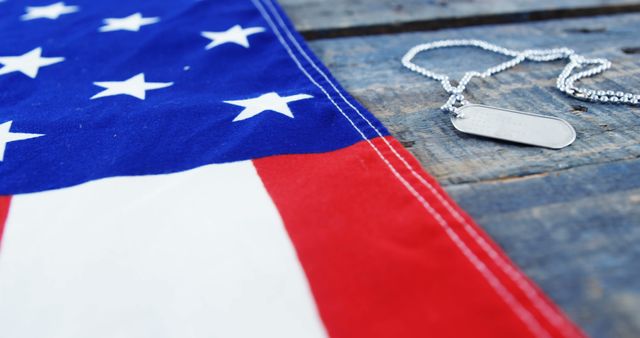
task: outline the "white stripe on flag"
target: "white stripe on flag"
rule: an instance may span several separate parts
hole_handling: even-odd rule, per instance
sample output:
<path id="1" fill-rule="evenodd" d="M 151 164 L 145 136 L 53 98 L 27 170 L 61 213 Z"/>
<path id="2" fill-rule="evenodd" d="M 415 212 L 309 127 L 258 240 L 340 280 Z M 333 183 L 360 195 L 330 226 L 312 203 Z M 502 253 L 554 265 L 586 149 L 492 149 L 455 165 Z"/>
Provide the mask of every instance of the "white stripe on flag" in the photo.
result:
<path id="1" fill-rule="evenodd" d="M 27 337 L 150 337 L 316 337 L 325 335 L 303 272 L 278 213 L 250 161 L 219 165 L 213 165 L 169 175 L 109 178 L 55 191 L 15 196 L 12 200 L 0 254 L 0 337 L 14 338 Z"/>

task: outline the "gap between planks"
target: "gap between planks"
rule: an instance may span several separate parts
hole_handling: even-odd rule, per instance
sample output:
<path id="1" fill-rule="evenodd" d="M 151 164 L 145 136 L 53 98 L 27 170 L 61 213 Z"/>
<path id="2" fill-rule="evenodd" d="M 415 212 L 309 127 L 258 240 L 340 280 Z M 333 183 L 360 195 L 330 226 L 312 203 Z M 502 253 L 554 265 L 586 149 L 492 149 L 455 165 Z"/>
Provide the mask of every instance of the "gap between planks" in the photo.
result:
<path id="1" fill-rule="evenodd" d="M 605 161 L 600 161 L 584 164 L 580 164 L 537 173 L 519 175 L 515 175 L 486 179 L 462 181 L 453 183 L 441 182 L 439 183 L 443 188 L 447 188 L 467 185 L 501 183 L 506 183 L 522 181 L 539 178 L 573 170 L 579 168 L 594 166 L 598 166 L 616 163 L 636 160 L 640 160 L 640 155 L 636 156 L 633 156 Z"/>
<path id="2" fill-rule="evenodd" d="M 299 31 L 307 41 L 343 37 L 378 35 L 420 31 L 429 31 L 452 28 L 496 24 L 520 23 L 570 18 L 574 18 L 605 15 L 624 14 L 635 12 L 640 12 L 640 4 L 612 5 L 575 8 L 548 9 L 525 12 L 519 12 L 479 15 L 471 17 L 454 17 L 383 24 L 312 30 L 305 30 Z"/>

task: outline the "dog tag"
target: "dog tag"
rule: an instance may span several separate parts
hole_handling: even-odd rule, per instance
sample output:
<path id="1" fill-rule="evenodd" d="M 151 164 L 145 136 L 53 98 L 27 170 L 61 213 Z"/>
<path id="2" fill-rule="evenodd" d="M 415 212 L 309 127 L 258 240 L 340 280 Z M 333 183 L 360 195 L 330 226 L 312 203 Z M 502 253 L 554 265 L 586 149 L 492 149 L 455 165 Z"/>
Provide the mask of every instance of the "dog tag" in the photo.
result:
<path id="1" fill-rule="evenodd" d="M 465 133 L 524 144 L 555 149 L 560 149 L 572 144 L 576 137 L 575 130 L 567 121 L 554 117 L 510 110 L 481 105 L 472 104 L 458 108 L 463 117 L 452 116 L 451 121 L 456 129 Z"/>

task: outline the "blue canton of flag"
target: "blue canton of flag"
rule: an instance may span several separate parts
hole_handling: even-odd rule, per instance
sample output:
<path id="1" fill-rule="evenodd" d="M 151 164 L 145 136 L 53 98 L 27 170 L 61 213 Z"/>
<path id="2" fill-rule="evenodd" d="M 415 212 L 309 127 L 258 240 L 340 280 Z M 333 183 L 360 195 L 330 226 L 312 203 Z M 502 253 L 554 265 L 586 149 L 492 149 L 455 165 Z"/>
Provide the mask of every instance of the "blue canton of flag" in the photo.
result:
<path id="1" fill-rule="evenodd" d="M 0 21 L 0 175 L 0 194 L 14 194 L 61 188 L 105 177 L 177 172 L 207 164 L 237 161 L 277 154 L 310 153 L 335 150 L 363 139 L 343 118 L 321 90 L 303 77 L 295 63 L 282 49 L 268 23 L 249 1 L 80 1 L 51 3 L 46 1 L 31 1 L 25 9 L 23 1 L 10 1 L 0 4 L 3 17 Z"/>

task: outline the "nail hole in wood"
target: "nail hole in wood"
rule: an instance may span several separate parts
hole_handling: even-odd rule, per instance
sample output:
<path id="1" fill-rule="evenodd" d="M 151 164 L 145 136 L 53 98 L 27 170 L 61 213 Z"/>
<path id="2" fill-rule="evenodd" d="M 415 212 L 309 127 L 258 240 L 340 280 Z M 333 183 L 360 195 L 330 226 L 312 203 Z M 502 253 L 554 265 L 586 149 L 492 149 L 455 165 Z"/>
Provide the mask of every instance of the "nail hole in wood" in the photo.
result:
<path id="1" fill-rule="evenodd" d="M 607 124 L 601 124 L 600 126 L 604 131 L 609 132 L 614 131 L 614 128 L 611 127 Z"/>
<path id="2" fill-rule="evenodd" d="M 588 112 L 588 107 L 581 105 L 572 105 L 572 110 L 575 114 L 576 113 Z"/>
<path id="3" fill-rule="evenodd" d="M 400 141 L 400 143 L 401 143 L 403 147 L 408 148 L 410 148 L 415 145 L 415 141 Z"/>
<path id="4" fill-rule="evenodd" d="M 626 47 L 621 49 L 623 53 L 628 54 L 640 54 L 640 47 Z"/>
<path id="5" fill-rule="evenodd" d="M 581 27 L 577 28 L 571 28 L 565 29 L 565 32 L 572 33 L 588 34 L 593 33 L 600 33 L 605 32 L 608 30 L 604 27 L 596 27 L 592 28 L 588 27 Z"/>

